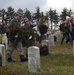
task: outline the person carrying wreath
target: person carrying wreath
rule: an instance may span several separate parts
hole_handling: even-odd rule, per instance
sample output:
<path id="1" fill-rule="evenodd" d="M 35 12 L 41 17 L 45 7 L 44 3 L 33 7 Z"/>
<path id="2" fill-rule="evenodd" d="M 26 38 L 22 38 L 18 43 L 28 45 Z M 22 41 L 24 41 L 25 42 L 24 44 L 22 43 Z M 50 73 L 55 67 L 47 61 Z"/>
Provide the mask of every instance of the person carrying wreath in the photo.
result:
<path id="1" fill-rule="evenodd" d="M 21 41 L 22 38 L 20 38 L 23 36 L 19 34 L 22 34 L 20 28 L 21 30 L 21 26 L 20 19 L 21 18 L 20 14 L 16 13 L 14 17 L 10 22 L 9 30 L 8 39 L 9 40 L 8 47 L 8 57 L 7 61 L 10 62 L 14 62 L 14 60 L 12 58 L 12 54 L 15 48 L 15 51 L 16 49 L 19 54 L 21 63 L 22 62 L 24 62 L 28 60 L 26 57 L 24 57 L 23 47 Z M 22 36 L 20 37 L 18 36 Z"/>

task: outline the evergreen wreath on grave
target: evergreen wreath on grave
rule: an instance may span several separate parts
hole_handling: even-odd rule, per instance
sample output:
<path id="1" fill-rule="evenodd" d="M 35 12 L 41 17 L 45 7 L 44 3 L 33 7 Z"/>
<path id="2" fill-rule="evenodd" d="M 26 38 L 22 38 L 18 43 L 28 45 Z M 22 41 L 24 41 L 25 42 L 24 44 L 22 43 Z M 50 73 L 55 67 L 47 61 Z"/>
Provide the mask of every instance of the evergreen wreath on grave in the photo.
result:
<path id="1" fill-rule="evenodd" d="M 0 53 L 0 66 L 2 66 L 2 57 Z"/>
<path id="2" fill-rule="evenodd" d="M 48 46 L 44 45 L 45 46 L 40 46 L 40 55 L 48 55 L 49 54 L 48 51 Z"/>
<path id="3" fill-rule="evenodd" d="M 39 32 L 42 34 L 48 33 L 47 32 L 48 27 L 44 24 L 40 25 L 38 27 Z"/>

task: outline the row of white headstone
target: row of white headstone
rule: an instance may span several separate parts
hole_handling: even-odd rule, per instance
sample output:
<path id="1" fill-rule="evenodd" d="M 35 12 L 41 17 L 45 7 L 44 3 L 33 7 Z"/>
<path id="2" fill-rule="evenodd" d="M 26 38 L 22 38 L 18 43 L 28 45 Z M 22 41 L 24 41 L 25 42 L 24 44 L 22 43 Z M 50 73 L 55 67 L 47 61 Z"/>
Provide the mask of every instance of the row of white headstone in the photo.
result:
<path id="1" fill-rule="evenodd" d="M 60 35 L 61 34 L 60 31 L 57 31 L 53 34 L 50 33 L 52 32 L 48 32 L 48 39 L 49 43 L 48 43 L 50 46 L 54 46 L 54 34 L 57 38 L 58 41 L 58 38 Z M 8 40 L 6 34 L 7 33 L 3 34 L 2 40 L 2 44 L 5 44 L 5 47 L 7 51 L 8 45 Z M 44 40 L 44 42 L 45 42 L 45 41 Z M 47 42 L 47 41 L 46 40 L 46 42 Z"/>
<path id="2" fill-rule="evenodd" d="M 35 46 L 32 46 L 28 48 L 28 71 L 31 73 L 35 73 L 40 71 L 40 53 L 39 48 Z M 5 66 L 5 46 L 2 44 L 0 44 L 0 52 L 2 56 L 2 66 Z M 74 56 L 74 40 L 73 42 L 73 58 Z"/>
<path id="3" fill-rule="evenodd" d="M 39 67 L 41 67 L 39 65 L 40 64 L 40 53 L 39 53 L 39 48 L 35 46 L 33 46 L 28 48 L 28 66 L 29 66 L 29 72 L 33 72 L 33 71 L 36 72 L 37 70 L 39 70 Z M 7 47 L 8 39 L 7 39 L 6 34 L 3 35 L 3 37 L 2 37 L 2 42 L 3 44 L 0 44 L 0 52 L 2 56 L 2 66 L 5 66 L 5 50 L 7 50 L 8 45 Z M 49 37 L 48 36 L 49 40 L 43 40 L 42 43 L 41 43 L 42 45 L 47 45 L 48 46 L 48 49 L 50 54 L 50 45 L 54 45 L 54 38 L 52 34 L 49 34 Z M 4 46 L 3 44 L 5 44 Z M 34 61 L 32 62 L 32 61 Z M 34 67 L 36 67 L 34 68 Z M 33 70 L 32 69 L 33 68 Z M 37 52 L 36 52 L 37 51 Z M 37 65 L 38 65 L 38 66 Z M 35 68 L 36 68 L 36 69 Z M 31 70 L 30 70 L 31 69 Z"/>
<path id="4" fill-rule="evenodd" d="M 40 71 L 40 52 L 38 47 L 36 46 L 32 46 L 28 48 L 28 69 L 29 73 L 35 73 Z M 2 66 L 5 66 L 6 65 L 5 54 L 5 45 L 4 44 L 0 44 L 0 52 L 2 59 Z"/>
<path id="5" fill-rule="evenodd" d="M 40 71 L 40 54 L 39 47 L 35 46 L 32 46 L 28 48 L 28 69 L 29 73 L 36 73 Z M 2 56 L 2 66 L 5 66 L 6 62 L 5 64 L 5 45 L 1 44 L 0 45 L 0 52 Z M 42 45 L 47 45 L 49 48 L 49 54 L 50 52 L 50 44 L 48 40 L 43 40 L 42 43 Z M 74 40 L 73 42 L 73 58 L 74 56 Z M 52 39 L 52 36 L 51 34 L 48 36 L 51 37 L 51 38 L 49 38 L 50 41 Z"/>
<path id="6" fill-rule="evenodd" d="M 28 48 L 28 71 L 31 73 L 39 72 L 40 70 L 40 52 L 39 48 L 35 46 L 32 46 Z M 42 46 L 46 45 L 47 47 L 48 45 L 48 51 L 50 54 L 50 46 L 54 46 L 54 35 L 53 35 L 50 33 L 49 32 L 48 39 L 49 40 L 43 40 L 41 43 Z"/>

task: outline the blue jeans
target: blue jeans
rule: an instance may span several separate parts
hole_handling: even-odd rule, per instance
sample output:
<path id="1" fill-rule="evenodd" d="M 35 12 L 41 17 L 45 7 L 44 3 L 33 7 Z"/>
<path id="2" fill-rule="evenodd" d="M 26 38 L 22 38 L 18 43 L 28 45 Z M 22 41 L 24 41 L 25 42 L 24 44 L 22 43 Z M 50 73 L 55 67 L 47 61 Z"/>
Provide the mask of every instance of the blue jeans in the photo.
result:
<path id="1" fill-rule="evenodd" d="M 68 34 L 70 43 L 73 45 L 73 39 L 71 33 L 69 32 Z"/>
<path id="2" fill-rule="evenodd" d="M 43 39 L 44 41 L 44 34 L 41 34 L 40 39 L 40 44 Z"/>
<path id="3" fill-rule="evenodd" d="M 63 35 L 61 42 L 62 45 L 64 40 L 66 38 L 67 36 L 69 41 L 72 45 L 73 44 L 72 37 L 70 32 L 64 32 Z"/>

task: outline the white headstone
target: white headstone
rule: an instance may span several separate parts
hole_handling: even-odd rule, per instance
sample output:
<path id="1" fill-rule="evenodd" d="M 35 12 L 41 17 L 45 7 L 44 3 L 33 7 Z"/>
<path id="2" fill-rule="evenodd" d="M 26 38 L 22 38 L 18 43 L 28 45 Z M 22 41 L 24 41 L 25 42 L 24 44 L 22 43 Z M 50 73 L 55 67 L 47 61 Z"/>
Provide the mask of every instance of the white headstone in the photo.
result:
<path id="1" fill-rule="evenodd" d="M 61 35 L 61 31 L 58 30 L 57 32 L 60 37 Z"/>
<path id="2" fill-rule="evenodd" d="M 5 66 L 5 46 L 2 44 L 0 44 L 0 53 L 2 57 L 2 66 Z"/>
<path id="3" fill-rule="evenodd" d="M 42 46 L 46 45 L 47 47 L 48 43 L 48 40 L 42 40 L 41 43 Z"/>
<path id="4" fill-rule="evenodd" d="M 57 31 L 52 35 L 56 36 L 58 42 L 59 34 Z"/>
<path id="5" fill-rule="evenodd" d="M 40 53 L 39 48 L 35 46 L 32 46 L 28 48 L 28 69 L 29 73 L 36 73 L 40 71 Z"/>
<path id="6" fill-rule="evenodd" d="M 52 34 L 47 37 L 49 37 L 48 41 L 49 39 L 49 44 L 50 46 L 54 46 L 54 36 Z"/>
<path id="7" fill-rule="evenodd" d="M 8 45 L 8 40 L 6 34 L 7 33 L 3 34 L 2 40 L 2 44 L 6 44 L 5 45 L 7 51 Z"/>

